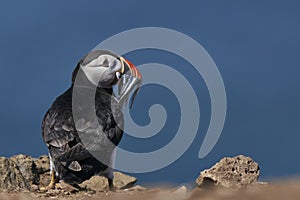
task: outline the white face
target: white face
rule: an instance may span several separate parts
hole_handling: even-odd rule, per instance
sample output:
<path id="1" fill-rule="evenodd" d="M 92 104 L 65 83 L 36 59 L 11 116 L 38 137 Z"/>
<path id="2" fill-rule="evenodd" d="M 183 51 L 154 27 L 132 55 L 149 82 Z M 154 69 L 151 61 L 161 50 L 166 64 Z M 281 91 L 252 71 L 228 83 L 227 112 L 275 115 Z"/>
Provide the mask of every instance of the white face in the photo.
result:
<path id="1" fill-rule="evenodd" d="M 117 71 L 119 71 L 122 67 L 122 65 L 120 61 L 113 56 L 112 55 L 104 54 L 105 55 L 101 55 L 87 64 L 85 65 L 81 65 L 81 67 L 86 76 L 89 80 L 92 83 L 96 86 L 100 85 L 101 86 L 106 87 L 110 86 L 109 84 L 113 82 L 115 80 Z"/>

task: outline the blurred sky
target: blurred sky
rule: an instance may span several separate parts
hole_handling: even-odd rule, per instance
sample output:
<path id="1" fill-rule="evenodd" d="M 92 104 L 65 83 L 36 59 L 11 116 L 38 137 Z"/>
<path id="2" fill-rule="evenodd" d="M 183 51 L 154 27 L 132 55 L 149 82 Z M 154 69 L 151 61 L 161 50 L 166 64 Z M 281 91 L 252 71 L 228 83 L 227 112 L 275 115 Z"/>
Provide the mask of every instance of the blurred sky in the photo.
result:
<path id="1" fill-rule="evenodd" d="M 44 114 L 56 97 L 69 87 L 71 73 L 79 59 L 103 40 L 113 35 L 131 28 L 150 26 L 170 28 L 184 33 L 196 40 L 206 49 L 216 63 L 223 78 L 227 94 L 228 107 L 226 121 L 223 132 L 217 144 L 208 156 L 200 160 L 197 155 L 210 119 L 210 99 L 204 82 L 192 69 L 183 71 L 182 66 L 189 64 L 172 54 L 156 50 L 146 50 L 129 53 L 127 57 L 137 65 L 150 62 L 155 62 L 167 64 L 182 72 L 196 89 L 201 108 L 201 119 L 199 132 L 193 144 L 181 158 L 171 165 L 161 170 L 151 173 L 134 175 L 140 179 L 140 183 L 167 182 L 178 183 L 193 182 L 201 170 L 209 167 L 222 157 L 243 154 L 250 156 L 260 164 L 262 179 L 266 180 L 275 178 L 299 175 L 300 165 L 300 77 L 299 55 L 300 49 L 300 2 L 296 0 L 251 0 L 167 1 L 154 0 L 150 1 L 98 1 L 94 0 L 84 1 L 41 1 L 36 0 L 20 1 L 12 0 L 0 2 L 0 93 L 0 156 L 10 156 L 21 153 L 37 156 L 48 153 L 41 136 L 41 122 Z M 143 140 L 125 136 L 121 145 L 125 148 L 141 152 L 159 148 L 172 139 L 178 123 L 178 103 L 174 95 L 165 88 L 155 85 L 144 87 L 136 101 L 133 112 L 138 124 L 145 125 L 149 122 L 147 116 L 147 107 L 154 103 L 163 103 L 171 117 L 162 132 L 150 139 Z"/>

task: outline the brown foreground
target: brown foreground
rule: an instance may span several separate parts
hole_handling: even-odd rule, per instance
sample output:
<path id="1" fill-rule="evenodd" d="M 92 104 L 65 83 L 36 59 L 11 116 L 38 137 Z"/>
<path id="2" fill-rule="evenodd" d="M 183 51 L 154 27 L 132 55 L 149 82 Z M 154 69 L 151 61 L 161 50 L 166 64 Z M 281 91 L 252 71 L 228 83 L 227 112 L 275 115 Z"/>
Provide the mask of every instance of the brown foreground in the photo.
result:
<path id="1" fill-rule="evenodd" d="M 0 200 L 33 200 L 42 199 L 46 200 L 50 199 L 69 200 L 93 200 L 100 199 L 109 200 L 120 199 L 125 200 L 132 199 L 153 200 L 157 199 L 168 200 L 179 200 L 183 199 L 188 200 L 198 199 L 209 200 L 221 199 L 230 200 L 245 200 L 250 199 L 259 200 L 263 199 L 278 200 L 300 200 L 300 181 L 294 181 L 282 180 L 277 182 L 265 183 L 259 181 L 260 169 L 257 163 L 251 158 L 243 155 L 239 155 L 234 157 L 226 157 L 222 159 L 209 169 L 201 171 L 199 177 L 195 180 L 196 184 L 193 188 L 189 190 L 184 186 L 178 188 L 166 187 L 145 188 L 136 184 L 137 178 L 118 172 L 114 172 L 114 185 L 117 190 L 116 192 L 108 192 L 108 185 L 106 177 L 94 176 L 80 184 L 76 188 L 60 182 L 55 189 L 46 190 L 42 189 L 50 183 L 50 176 L 49 159 L 46 155 L 38 158 L 33 158 L 29 156 L 20 154 L 10 158 L 0 157 Z"/>
<path id="2" fill-rule="evenodd" d="M 138 186 L 125 190 L 120 190 L 116 192 L 93 192 L 62 193 L 57 190 L 49 191 L 45 193 L 37 192 L 16 192 L 0 191 L 0 200 L 32 200 L 43 199 L 48 200 L 52 199 L 67 200 L 94 200 L 98 199 L 111 200 L 120 199 L 125 200 L 134 199 L 153 200 L 158 199 L 169 200 L 185 199 L 192 200 L 196 199 L 211 200 L 219 199 L 238 200 L 244 199 L 267 200 L 280 200 L 284 199 L 291 200 L 300 200 L 300 182 L 290 182 L 286 181 L 279 184 L 272 184 L 259 188 L 249 189 L 242 191 L 234 192 L 224 189 L 220 190 L 195 189 L 188 192 L 184 186 L 176 190 L 164 189 L 146 189 Z"/>

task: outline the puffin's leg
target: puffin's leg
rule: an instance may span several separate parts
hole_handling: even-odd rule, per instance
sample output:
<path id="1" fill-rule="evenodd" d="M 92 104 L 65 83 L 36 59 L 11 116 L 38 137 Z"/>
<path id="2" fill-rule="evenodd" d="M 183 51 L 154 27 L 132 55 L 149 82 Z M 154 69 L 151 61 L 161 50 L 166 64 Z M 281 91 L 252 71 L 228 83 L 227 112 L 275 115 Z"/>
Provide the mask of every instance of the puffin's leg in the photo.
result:
<path id="1" fill-rule="evenodd" d="M 56 188 L 55 187 L 55 185 L 57 181 L 57 179 L 55 175 L 55 171 L 53 170 L 52 169 L 51 175 L 51 179 L 49 185 L 45 187 L 41 187 L 40 190 L 42 191 L 46 191 L 52 189 Z"/>
<path id="2" fill-rule="evenodd" d="M 41 187 L 40 190 L 42 191 L 46 191 L 52 189 L 56 188 L 55 187 L 55 185 L 58 181 L 58 178 L 56 177 L 56 173 L 54 169 L 54 166 L 52 158 L 49 152 L 50 166 L 50 175 L 51 177 L 49 185 L 45 187 Z"/>
<path id="3" fill-rule="evenodd" d="M 113 179 L 109 178 L 108 177 L 108 181 L 109 191 L 114 191 L 112 192 L 116 191 L 113 183 Z"/>
<path id="4" fill-rule="evenodd" d="M 110 167 L 107 168 L 107 176 L 109 188 L 110 191 L 116 191 L 116 188 L 115 188 L 113 183 L 114 175 L 113 169 L 115 165 L 116 151 L 116 149 L 113 149 L 110 160 Z"/>
<path id="5" fill-rule="evenodd" d="M 55 172 L 56 171 L 52 170 L 50 183 L 49 184 L 47 187 L 50 189 L 53 189 L 55 186 L 56 181 L 57 183 L 57 179 L 55 175 Z"/>

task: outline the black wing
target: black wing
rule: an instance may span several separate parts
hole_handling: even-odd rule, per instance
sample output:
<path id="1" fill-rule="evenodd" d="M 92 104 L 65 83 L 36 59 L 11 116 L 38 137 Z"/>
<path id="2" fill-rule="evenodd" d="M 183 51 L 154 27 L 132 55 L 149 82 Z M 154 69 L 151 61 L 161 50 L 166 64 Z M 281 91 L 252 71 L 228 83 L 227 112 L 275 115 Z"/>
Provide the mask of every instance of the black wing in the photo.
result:
<path id="1" fill-rule="evenodd" d="M 85 118 L 81 118 L 74 122 L 72 111 L 72 88 L 59 97 L 58 97 L 46 114 L 42 125 L 44 142 L 47 144 L 50 154 L 54 161 L 54 162 L 58 162 L 63 165 L 74 171 L 80 171 L 82 167 L 82 161 L 93 156 L 99 159 L 105 159 L 104 162 L 109 162 L 113 149 L 120 141 L 122 136 L 123 120 L 121 111 L 116 103 L 111 103 L 111 98 L 107 95 L 100 94 L 96 95 L 96 109 L 97 119 L 93 120 L 89 117 Z M 85 110 L 83 105 L 83 111 Z"/>

